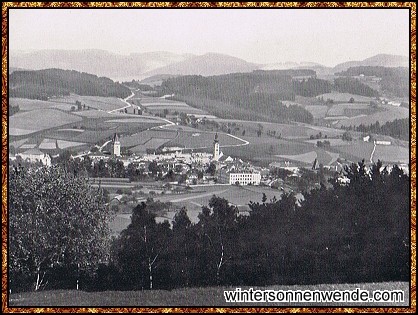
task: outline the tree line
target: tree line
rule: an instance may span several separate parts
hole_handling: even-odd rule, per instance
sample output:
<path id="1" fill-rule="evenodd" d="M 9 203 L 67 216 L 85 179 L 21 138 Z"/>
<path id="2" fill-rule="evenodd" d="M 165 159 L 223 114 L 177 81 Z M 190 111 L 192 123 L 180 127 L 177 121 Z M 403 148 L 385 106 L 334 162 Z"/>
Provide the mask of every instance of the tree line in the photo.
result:
<path id="1" fill-rule="evenodd" d="M 345 167 L 344 173 L 349 182 L 343 185 L 334 176 L 330 181 L 331 187 L 324 186 L 303 192 L 304 199 L 298 201 L 293 193 L 283 193 L 281 198 L 268 201 L 264 194 L 259 202 L 251 202 L 249 216 L 239 215 L 238 209 L 223 198 L 213 196 L 207 205 L 203 206 L 197 223 L 192 223 L 185 207 L 176 214 L 171 226 L 168 221 L 160 223 L 155 220 L 155 203 L 151 200 L 140 203 L 132 210 L 131 224 L 110 242 L 105 226 L 111 214 L 105 205 L 100 188 L 90 188 L 82 178 L 66 172 L 60 167 L 22 170 L 15 166 L 10 169 L 10 192 L 9 267 L 12 290 L 34 289 L 41 278 L 45 288 L 75 288 L 76 279 L 83 290 L 117 290 L 170 289 L 180 287 L 225 285 L 280 285 L 326 283 L 349 283 L 391 281 L 408 281 L 410 274 L 410 215 L 409 178 L 396 164 L 390 171 L 379 162 L 367 168 L 363 161 Z M 66 270 L 67 278 L 60 277 Z M 159 207 L 165 208 L 165 203 L 159 203 Z"/>
<path id="2" fill-rule="evenodd" d="M 361 124 L 358 126 L 352 126 L 346 127 L 342 126 L 342 128 L 349 130 L 353 130 L 365 133 L 372 133 L 386 135 L 399 139 L 403 140 L 408 141 L 410 136 L 410 126 L 408 117 L 403 119 L 396 119 L 393 121 L 386 122 L 386 123 L 381 125 L 378 120 L 376 123 L 368 125 Z"/>

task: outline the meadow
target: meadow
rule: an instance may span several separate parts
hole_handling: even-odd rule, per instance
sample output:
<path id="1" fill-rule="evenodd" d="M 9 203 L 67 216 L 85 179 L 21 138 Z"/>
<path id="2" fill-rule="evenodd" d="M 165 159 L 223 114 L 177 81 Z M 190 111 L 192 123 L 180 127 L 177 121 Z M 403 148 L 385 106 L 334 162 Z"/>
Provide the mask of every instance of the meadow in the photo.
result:
<path id="1" fill-rule="evenodd" d="M 108 111 L 117 109 L 126 106 L 126 104 L 118 98 L 114 97 L 110 97 L 88 96 L 82 96 L 71 94 L 70 96 L 66 96 L 57 98 L 52 98 L 49 100 L 62 103 L 66 103 L 74 105 L 76 104 L 76 101 L 80 101 L 82 105 L 90 106 L 90 108 L 103 110 L 104 111 Z"/>
<path id="2" fill-rule="evenodd" d="M 336 103 L 348 103 L 352 97 L 356 103 L 371 103 L 369 102 L 375 99 L 371 97 L 370 97 L 352 94 L 348 93 L 333 92 L 331 93 L 327 93 L 320 95 L 315 98 L 319 99 L 323 99 L 325 101 L 329 100 L 328 99 L 332 100 Z"/>
<path id="3" fill-rule="evenodd" d="M 313 105 L 309 106 L 305 106 L 305 109 L 311 113 L 313 115 L 314 119 L 320 119 L 326 117 L 327 113 L 329 109 L 328 106 L 324 105 Z"/>
<path id="4" fill-rule="evenodd" d="M 375 162 L 379 159 L 384 162 L 389 163 L 387 162 L 398 163 L 409 163 L 409 149 L 408 147 L 396 146 L 393 145 L 389 146 L 381 145 L 377 145 L 373 157 L 373 161 L 376 161 Z"/>
<path id="5" fill-rule="evenodd" d="M 368 104 L 356 103 L 339 103 L 341 104 L 336 104 L 331 107 L 327 112 L 327 116 L 343 116 L 341 115 L 350 116 L 356 116 L 360 114 L 370 114 L 376 111 L 371 108 Z"/>
<path id="6" fill-rule="evenodd" d="M 295 124 L 284 124 L 268 122 L 243 120 L 227 119 L 219 119 L 214 119 L 218 124 L 231 125 L 235 124 L 231 129 L 235 128 L 234 126 L 238 127 L 239 129 L 235 134 L 240 137 L 244 129 L 245 131 L 245 136 L 257 136 L 257 132 L 261 126 L 263 136 L 267 135 L 267 131 L 276 132 L 276 137 L 280 136 L 286 139 L 299 139 L 308 138 L 312 135 L 314 136 L 321 132 L 323 136 L 325 136 L 332 138 L 341 135 L 345 131 L 329 128 L 299 123 Z"/>
<path id="7" fill-rule="evenodd" d="M 38 109 L 44 109 L 53 108 L 70 111 L 72 107 L 68 104 L 64 104 L 60 102 L 50 101 L 45 101 L 32 99 L 14 98 L 9 98 L 9 106 L 19 106 L 20 111 L 30 111 Z"/>
<path id="8" fill-rule="evenodd" d="M 279 160 L 278 155 L 293 155 L 304 154 L 314 150 L 315 146 L 313 144 L 295 141 L 293 140 L 279 139 L 267 136 L 260 137 L 252 136 L 243 136 L 242 139 L 249 141 L 249 145 L 229 148 L 221 148 L 221 151 L 226 155 L 235 156 L 244 160 L 249 160 L 258 162 L 264 165 Z"/>
<path id="9" fill-rule="evenodd" d="M 147 150 L 156 150 L 163 145 L 169 141 L 169 139 L 164 139 L 154 138 L 149 139 L 149 140 L 142 144 L 140 144 L 130 148 L 131 151 L 135 153 L 138 153 L 143 154 L 147 153 Z"/>
<path id="10" fill-rule="evenodd" d="M 349 145 L 345 145 L 335 146 L 331 148 L 333 149 L 340 153 L 342 157 L 350 161 L 355 162 L 362 161 L 360 160 L 364 159 L 366 163 L 370 161 L 371 154 L 373 150 L 373 143 L 369 142 L 357 141 L 352 141 Z"/>
<path id="11" fill-rule="evenodd" d="M 167 146 L 181 146 L 187 149 L 212 149 L 214 140 L 215 134 L 214 132 L 204 132 L 197 130 L 195 132 L 183 131 L 179 131 L 178 136 L 174 139 L 167 143 Z M 218 133 L 218 137 L 221 148 L 231 146 L 241 145 L 245 143 L 224 133 Z"/>
<path id="12" fill-rule="evenodd" d="M 378 120 L 381 125 L 389 121 L 392 121 L 396 119 L 409 118 L 409 111 L 407 108 L 399 107 L 388 105 L 381 105 L 378 107 L 382 110 L 366 116 L 349 118 L 341 120 L 336 124 L 336 127 L 339 128 L 342 126 L 359 126 L 360 124 L 367 125 L 374 124 Z"/>
<path id="13" fill-rule="evenodd" d="M 9 118 L 9 135 L 11 139 L 11 143 L 15 148 L 26 149 L 39 146 L 40 149 L 51 150 L 56 149 L 57 141 L 59 149 L 75 148 L 98 143 L 111 138 L 115 132 L 122 134 L 133 134 L 167 123 L 159 117 L 131 115 L 116 113 L 107 113 L 104 109 L 112 109 L 120 105 L 127 106 L 117 98 L 93 97 L 79 97 L 75 95 L 50 101 L 44 101 L 10 98 L 10 104 L 24 109 Z M 75 105 L 75 100 L 84 100 L 90 105 L 94 104 L 102 106 L 101 110 L 87 109 L 71 111 L 71 107 Z M 55 107 L 68 106 L 67 110 L 60 110 Z M 23 143 L 29 141 L 28 145 Z M 29 136 L 24 138 L 25 134 Z"/>
<path id="14" fill-rule="evenodd" d="M 34 133 L 35 132 L 60 126 L 81 121 L 82 119 L 80 117 L 66 113 L 62 111 L 54 109 L 38 109 L 30 111 L 18 113 L 14 115 L 9 118 L 9 134 L 12 136 L 16 136 Z"/>
<path id="15" fill-rule="evenodd" d="M 158 139 L 163 139 L 167 141 L 171 139 L 175 138 L 177 133 L 173 131 L 161 129 L 148 129 L 150 130 L 145 130 L 141 132 L 133 134 L 120 137 L 121 147 L 132 147 L 144 144 L 148 142 L 153 138 Z"/>
<path id="16" fill-rule="evenodd" d="M 208 113 L 201 109 L 194 108 L 190 106 L 184 102 L 169 100 L 163 98 L 143 97 L 144 98 L 139 98 L 140 106 L 146 108 L 148 112 L 155 114 L 156 113 L 163 113 L 165 109 L 171 113 L 176 112 L 180 112 L 188 114 L 193 114 L 204 115 Z"/>
<path id="17" fill-rule="evenodd" d="M 308 307 L 312 306 L 321 307 L 329 306 L 340 307 L 361 307 L 365 306 L 374 307 L 403 306 L 407 308 L 410 302 L 409 296 L 409 282 L 382 282 L 380 283 L 325 284 L 307 285 L 277 285 L 260 287 L 256 286 L 252 287 L 255 290 L 280 290 L 287 291 L 308 290 L 312 291 L 319 290 L 323 291 L 338 290 L 356 290 L 356 289 L 372 291 L 381 290 L 403 290 L 405 301 L 390 304 L 386 303 L 353 303 L 349 304 L 337 303 L 330 304 L 320 303 L 283 303 L 278 302 L 266 303 L 226 303 L 224 296 L 224 290 L 233 290 L 237 288 L 231 286 L 196 288 L 184 288 L 172 290 L 116 291 L 90 292 L 71 290 L 63 290 L 32 292 L 13 294 L 9 295 L 9 307 L 115 307 L 131 307 L 138 308 L 131 311 L 157 311 L 153 308 L 145 309 L 145 307 L 233 307 L 239 306 L 244 308 L 253 307 Z M 250 289 L 250 287 L 241 287 L 242 290 Z M 105 312 L 111 309 L 104 309 Z"/>

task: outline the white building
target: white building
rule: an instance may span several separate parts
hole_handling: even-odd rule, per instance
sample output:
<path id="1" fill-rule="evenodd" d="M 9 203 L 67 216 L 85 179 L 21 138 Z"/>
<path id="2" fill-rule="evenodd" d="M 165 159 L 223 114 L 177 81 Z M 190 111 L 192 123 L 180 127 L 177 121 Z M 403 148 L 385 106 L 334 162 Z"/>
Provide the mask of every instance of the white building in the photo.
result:
<path id="1" fill-rule="evenodd" d="M 238 183 L 240 185 L 259 185 L 261 181 L 261 176 L 260 172 L 254 171 L 227 171 L 223 169 L 221 169 L 220 171 L 219 169 L 218 180 L 222 183 L 226 183 L 232 185 L 234 185 Z"/>
<path id="2" fill-rule="evenodd" d="M 391 141 L 376 140 L 374 143 L 377 145 L 391 145 Z"/>
<path id="3" fill-rule="evenodd" d="M 19 154 L 23 160 L 27 160 L 30 162 L 40 162 L 43 164 L 47 166 L 50 166 L 51 164 L 51 157 L 47 154 L 44 153 L 38 149 L 34 148 L 35 149 L 30 149 L 24 152 Z"/>

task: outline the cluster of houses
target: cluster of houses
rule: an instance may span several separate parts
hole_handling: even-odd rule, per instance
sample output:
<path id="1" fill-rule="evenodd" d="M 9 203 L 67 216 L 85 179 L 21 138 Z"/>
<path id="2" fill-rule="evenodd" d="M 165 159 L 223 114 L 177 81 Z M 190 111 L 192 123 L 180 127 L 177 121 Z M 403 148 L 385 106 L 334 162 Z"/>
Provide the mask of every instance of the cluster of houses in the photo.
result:
<path id="1" fill-rule="evenodd" d="M 272 177 L 270 170 L 276 168 L 281 168 L 287 170 L 293 176 L 300 177 L 300 168 L 286 163 L 271 163 L 268 168 L 253 166 L 252 164 L 230 156 L 225 156 L 220 149 L 220 145 L 217 132 L 213 142 L 213 149 L 212 153 L 199 152 L 184 152 L 183 148 L 177 147 L 166 147 L 162 149 L 160 153 L 155 153 L 145 154 L 141 156 L 123 156 L 121 153 L 121 146 L 118 135 L 116 133 L 111 142 L 112 150 L 111 154 L 106 155 L 101 152 L 90 152 L 87 154 L 94 163 L 112 158 L 122 161 L 125 167 L 134 162 L 137 168 L 141 168 L 147 173 L 149 173 L 149 164 L 154 162 L 164 177 L 171 171 L 177 175 L 184 175 L 186 184 L 192 184 L 219 183 L 233 185 L 264 185 L 276 188 L 282 184 L 279 178 Z M 43 152 L 36 148 L 32 148 L 22 153 L 18 154 L 24 160 L 31 162 L 37 162 L 46 165 L 51 165 L 51 156 Z M 343 167 L 337 160 L 334 165 L 326 166 L 329 170 L 336 171 L 341 171 Z M 390 145 L 389 141 L 375 141 L 375 145 Z M 206 171 L 211 164 L 213 169 L 210 175 Z M 315 162 L 311 169 L 316 169 L 318 163 Z M 363 141 L 371 141 L 370 137 L 365 137 Z M 409 169 L 406 165 L 404 168 Z"/>

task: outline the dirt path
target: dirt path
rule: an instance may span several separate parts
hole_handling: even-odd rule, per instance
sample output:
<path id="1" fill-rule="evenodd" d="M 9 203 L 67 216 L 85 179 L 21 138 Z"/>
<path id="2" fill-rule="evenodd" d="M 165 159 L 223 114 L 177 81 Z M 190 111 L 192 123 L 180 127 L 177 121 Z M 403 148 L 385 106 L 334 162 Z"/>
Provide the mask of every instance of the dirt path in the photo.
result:
<path id="1" fill-rule="evenodd" d="M 373 156 L 375 152 L 376 147 L 376 143 L 374 141 L 374 145 L 373 150 L 370 157 L 370 163 L 373 163 Z"/>

